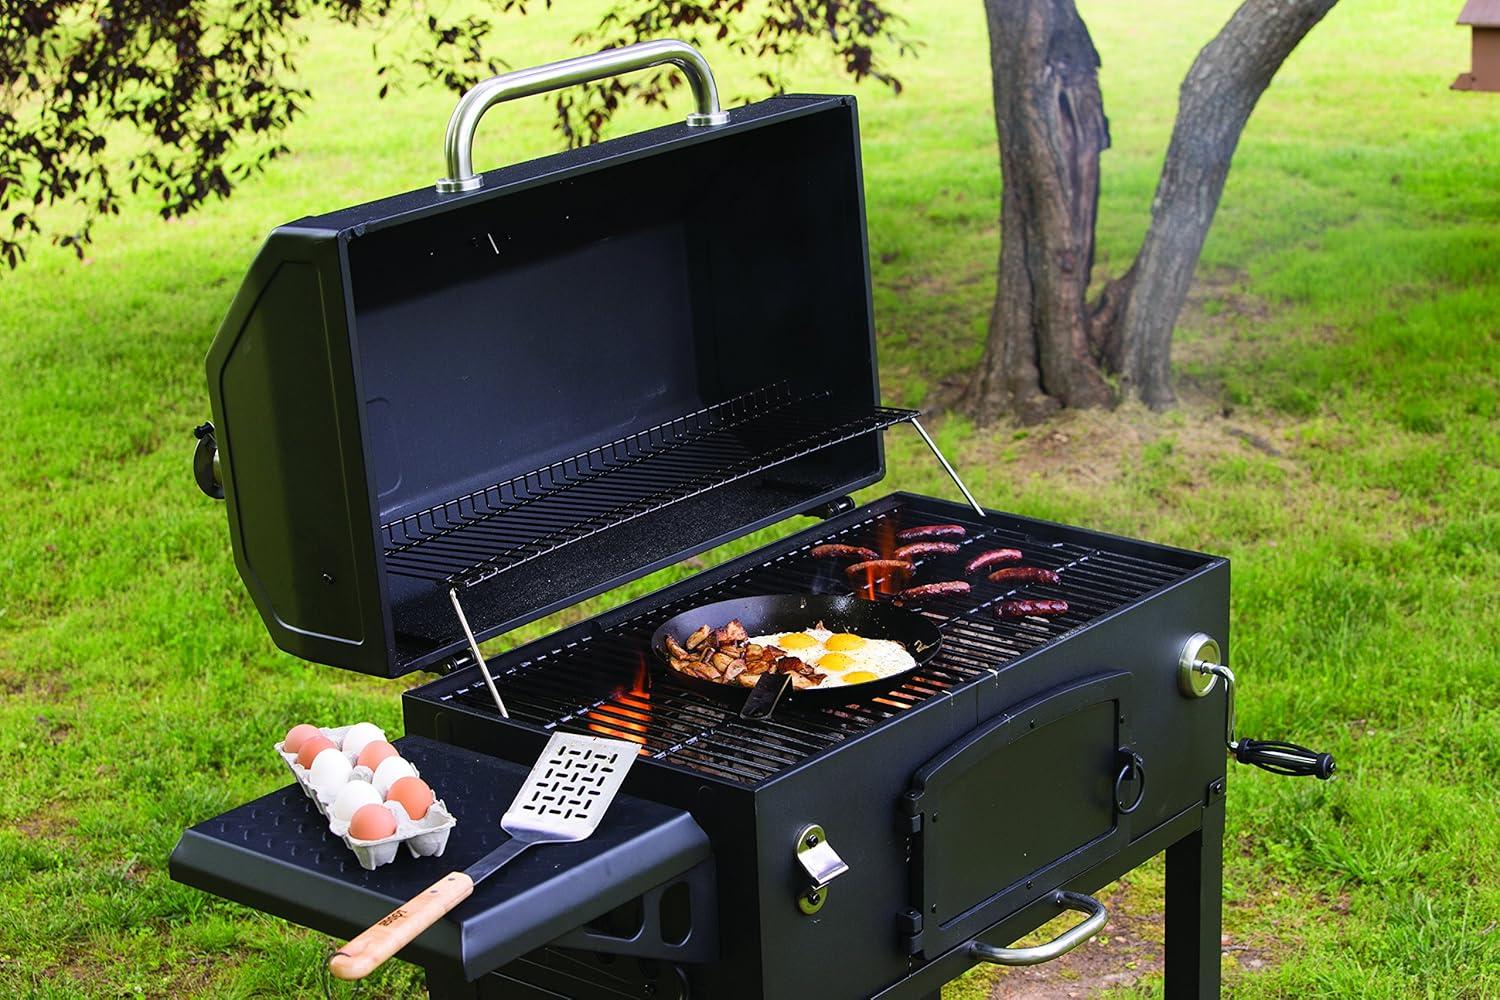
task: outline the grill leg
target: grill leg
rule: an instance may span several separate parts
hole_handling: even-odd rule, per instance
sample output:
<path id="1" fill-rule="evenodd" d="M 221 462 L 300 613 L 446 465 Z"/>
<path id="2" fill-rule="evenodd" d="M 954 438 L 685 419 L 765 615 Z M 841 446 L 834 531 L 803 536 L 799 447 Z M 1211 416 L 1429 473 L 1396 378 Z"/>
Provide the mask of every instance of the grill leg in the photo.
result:
<path id="1" fill-rule="evenodd" d="M 1202 829 L 1169 846 L 1166 853 L 1166 885 L 1165 1000 L 1218 1000 L 1220 993 L 1221 916 L 1224 813 L 1224 799 L 1220 791 L 1204 809 Z"/>

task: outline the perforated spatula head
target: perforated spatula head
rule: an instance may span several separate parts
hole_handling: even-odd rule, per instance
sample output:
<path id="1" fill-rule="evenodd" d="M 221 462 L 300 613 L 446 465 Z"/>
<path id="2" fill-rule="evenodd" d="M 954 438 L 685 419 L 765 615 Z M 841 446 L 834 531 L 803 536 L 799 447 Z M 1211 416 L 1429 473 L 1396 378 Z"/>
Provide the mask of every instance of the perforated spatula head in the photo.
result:
<path id="1" fill-rule="evenodd" d="M 637 743 L 559 732 L 553 734 L 501 821 L 501 827 L 514 837 L 535 843 L 579 841 L 590 836 L 596 829 L 640 751 Z"/>
<path id="2" fill-rule="evenodd" d="M 454 871 L 350 941 L 331 958 L 328 966 L 336 977 L 348 980 L 363 978 L 469 896 L 476 885 L 534 844 L 580 841 L 594 833 L 641 748 L 630 742 L 562 733 L 554 733 L 500 823 L 510 838 L 462 871 Z"/>

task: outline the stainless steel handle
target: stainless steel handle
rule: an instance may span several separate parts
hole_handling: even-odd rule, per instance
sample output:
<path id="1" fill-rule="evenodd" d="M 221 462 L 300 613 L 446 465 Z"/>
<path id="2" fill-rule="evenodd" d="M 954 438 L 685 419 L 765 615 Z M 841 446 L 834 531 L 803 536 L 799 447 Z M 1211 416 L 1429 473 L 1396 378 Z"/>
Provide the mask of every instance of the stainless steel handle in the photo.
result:
<path id="1" fill-rule="evenodd" d="M 1235 674 L 1221 662 L 1218 644 L 1206 634 L 1196 633 L 1188 639 L 1180 654 L 1178 668 L 1179 689 L 1189 697 L 1204 697 L 1222 680 L 1226 689 L 1225 728 L 1225 746 L 1240 763 L 1253 765 L 1272 772 L 1289 776 L 1312 776 L 1324 781 L 1332 778 L 1337 770 L 1333 755 L 1284 741 L 1264 741 L 1236 736 Z"/>
<path id="2" fill-rule="evenodd" d="M 1107 923 L 1108 913 L 1103 904 L 1091 896 L 1060 890 L 1053 893 L 1052 900 L 1061 908 L 1089 914 L 1086 920 L 1045 944 L 1027 948 L 1002 948 L 975 941 L 969 945 L 969 958 L 994 964 L 1010 966 L 1029 966 L 1044 963 L 1062 956 L 1097 933 Z"/>
<path id="3" fill-rule="evenodd" d="M 448 175 L 436 183 L 437 192 L 448 193 L 475 190 L 483 184 L 482 177 L 474 172 L 472 158 L 473 141 L 480 119 L 491 107 L 502 102 L 669 63 L 681 69 L 687 77 L 696 103 L 696 111 L 687 116 L 686 124 L 693 127 L 722 125 L 728 121 L 728 114 L 721 110 L 715 80 L 706 59 L 695 47 L 678 40 L 653 40 L 507 73 L 482 81 L 461 97 L 446 128 L 445 149 Z"/>

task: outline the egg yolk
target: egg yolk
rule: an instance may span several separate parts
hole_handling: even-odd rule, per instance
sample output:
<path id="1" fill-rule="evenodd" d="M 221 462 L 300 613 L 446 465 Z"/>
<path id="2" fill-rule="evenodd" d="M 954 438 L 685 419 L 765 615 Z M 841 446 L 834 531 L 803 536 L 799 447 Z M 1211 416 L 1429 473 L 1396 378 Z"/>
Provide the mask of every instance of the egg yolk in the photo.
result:
<path id="1" fill-rule="evenodd" d="M 869 671 L 852 671 L 843 675 L 843 680 L 849 684 L 863 683 L 877 679 L 877 675 Z"/>
<path id="2" fill-rule="evenodd" d="M 818 645 L 818 640 L 814 637 L 805 633 L 793 633 L 782 636 L 775 644 L 784 649 L 800 649 L 812 647 Z"/>
<path id="3" fill-rule="evenodd" d="M 826 671 L 844 671 L 856 663 L 853 658 L 837 652 L 824 655 L 817 663 L 818 667 Z"/>
<path id="4" fill-rule="evenodd" d="M 857 635 L 846 633 L 835 633 L 828 638 L 824 644 L 829 650 L 850 650 L 857 649 L 865 645 L 867 640 Z"/>

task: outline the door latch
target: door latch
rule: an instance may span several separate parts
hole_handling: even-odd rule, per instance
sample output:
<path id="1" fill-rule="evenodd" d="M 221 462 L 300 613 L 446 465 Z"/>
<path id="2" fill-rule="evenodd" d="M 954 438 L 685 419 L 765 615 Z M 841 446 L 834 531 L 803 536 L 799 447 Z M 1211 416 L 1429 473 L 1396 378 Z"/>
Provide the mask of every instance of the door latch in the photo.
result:
<path id="1" fill-rule="evenodd" d="M 848 871 L 848 866 L 827 841 L 826 834 L 821 826 L 813 824 L 804 827 L 798 835 L 796 849 L 796 858 L 807 878 L 808 884 L 798 897 L 797 903 L 800 911 L 808 915 L 817 913 L 826 902 L 828 887 L 832 880 Z"/>

